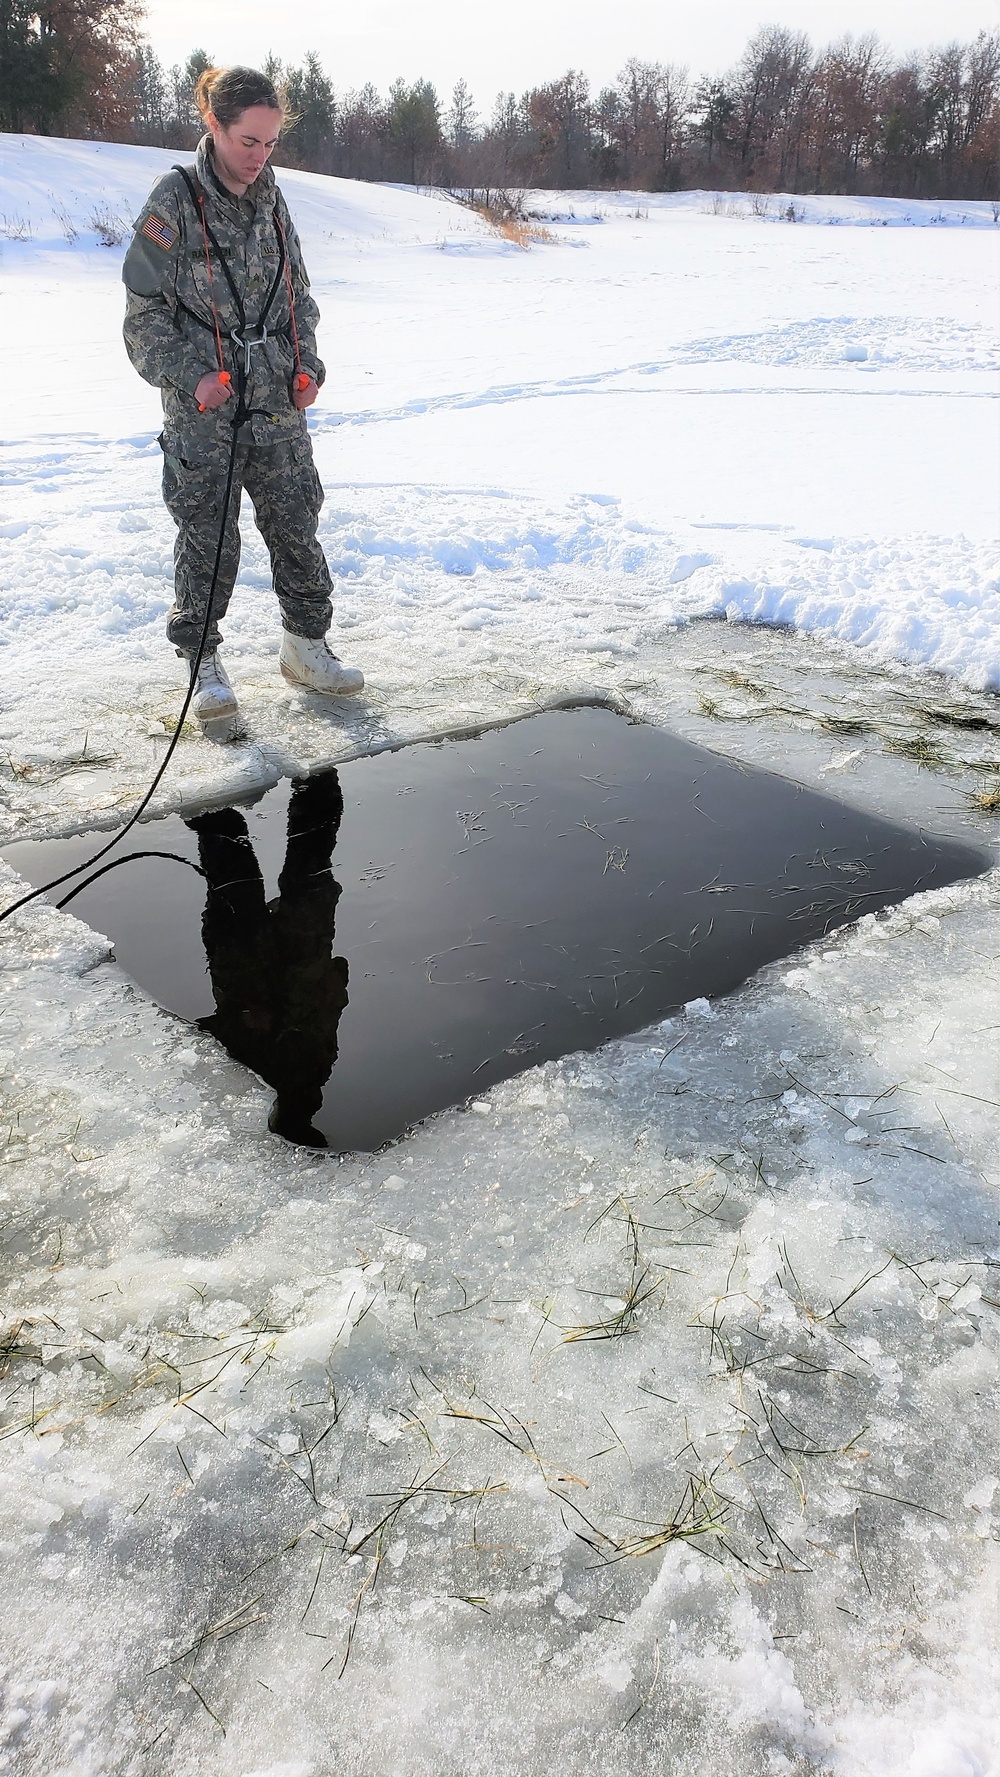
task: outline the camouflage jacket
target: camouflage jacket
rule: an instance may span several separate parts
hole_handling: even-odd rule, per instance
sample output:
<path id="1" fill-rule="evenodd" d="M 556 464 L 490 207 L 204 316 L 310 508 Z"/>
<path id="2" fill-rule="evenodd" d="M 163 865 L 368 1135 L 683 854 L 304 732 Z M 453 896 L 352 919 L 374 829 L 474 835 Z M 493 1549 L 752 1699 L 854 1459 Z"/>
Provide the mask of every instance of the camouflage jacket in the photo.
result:
<path id="1" fill-rule="evenodd" d="M 122 271 L 128 295 L 123 335 L 131 361 L 142 377 L 162 390 L 165 450 L 191 461 L 215 456 L 230 437 L 235 398 L 238 347 L 226 335 L 241 331 L 240 313 L 218 254 L 211 245 L 212 279 L 210 284 L 200 215 L 181 174 L 173 169 L 157 181 L 137 221 Z M 199 142 L 194 173 L 205 196 L 205 217 L 224 254 L 251 330 L 257 321 L 282 262 L 276 216 L 287 247 L 302 367 L 321 384 L 326 372 L 316 353 L 315 331 L 319 312 L 311 293 L 296 232 L 269 165 L 240 199 L 228 191 L 216 177 L 210 135 Z M 306 434 L 306 419 L 291 404 L 291 383 L 296 370 L 287 284 L 280 276 L 266 319 L 268 340 L 252 349 L 245 403 L 256 412 L 248 427 L 257 445 Z M 232 373 L 234 394 L 221 408 L 201 414 L 193 393 L 202 376 L 219 369 L 213 323 L 213 299 L 221 332 L 225 367 Z"/>

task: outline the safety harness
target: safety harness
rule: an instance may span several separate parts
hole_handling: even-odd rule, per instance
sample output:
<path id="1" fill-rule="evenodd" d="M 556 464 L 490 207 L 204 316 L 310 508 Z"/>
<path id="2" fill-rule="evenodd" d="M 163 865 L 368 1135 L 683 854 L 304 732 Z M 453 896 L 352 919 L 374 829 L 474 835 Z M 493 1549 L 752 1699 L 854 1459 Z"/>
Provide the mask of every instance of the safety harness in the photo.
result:
<path id="1" fill-rule="evenodd" d="M 237 385 L 237 403 L 232 423 L 237 429 L 255 414 L 265 418 L 264 411 L 247 407 L 245 399 L 251 372 L 253 348 L 266 344 L 269 337 L 283 335 L 291 340 L 298 377 L 303 376 L 289 258 L 285 233 L 275 208 L 273 216 L 279 251 L 279 263 L 257 320 L 249 323 L 242 295 L 233 276 L 229 261 L 206 217 L 204 190 L 191 169 L 177 164 L 174 168 L 183 178 L 200 221 L 212 312 L 211 323 L 178 298 L 178 306 L 194 321 L 214 334 L 220 374 L 227 374 L 222 342 L 225 338 L 237 349 L 233 354 Z M 215 296 L 215 283 L 210 245 L 214 250 L 228 285 L 239 320 L 238 329 L 221 328 Z M 268 329 L 267 319 L 282 280 L 286 288 L 289 306 L 289 321 L 280 327 Z"/>

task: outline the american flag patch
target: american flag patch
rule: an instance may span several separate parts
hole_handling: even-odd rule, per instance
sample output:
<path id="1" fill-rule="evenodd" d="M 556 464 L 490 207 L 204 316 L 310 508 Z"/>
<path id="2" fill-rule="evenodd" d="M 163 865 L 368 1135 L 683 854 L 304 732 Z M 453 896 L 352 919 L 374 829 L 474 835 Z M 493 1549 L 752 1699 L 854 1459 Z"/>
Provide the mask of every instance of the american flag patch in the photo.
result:
<path id="1" fill-rule="evenodd" d="M 173 247 L 179 238 L 177 230 L 154 213 L 150 213 L 142 224 L 140 232 L 163 250 L 168 251 Z"/>

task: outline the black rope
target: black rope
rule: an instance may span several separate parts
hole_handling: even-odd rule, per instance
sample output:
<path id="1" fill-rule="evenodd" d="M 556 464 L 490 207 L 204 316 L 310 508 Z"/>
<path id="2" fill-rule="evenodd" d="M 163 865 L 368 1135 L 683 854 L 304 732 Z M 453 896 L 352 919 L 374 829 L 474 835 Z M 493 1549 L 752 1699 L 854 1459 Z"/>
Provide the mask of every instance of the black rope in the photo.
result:
<path id="1" fill-rule="evenodd" d="M 232 438 L 217 548 L 206 607 L 205 617 L 197 650 L 191 664 L 189 686 L 171 739 L 163 759 L 147 791 L 138 807 L 123 826 L 106 845 L 96 852 L 90 859 L 24 895 L 0 912 L 0 924 L 28 904 L 81 874 L 107 855 L 137 823 L 148 806 L 165 773 L 178 743 L 194 693 L 198 672 L 205 652 L 212 616 L 215 595 L 220 571 L 233 486 L 240 429 L 243 423 L 241 395 L 237 412 L 234 416 Z M 104 873 L 103 869 L 79 885 L 74 894 Z M 72 896 L 68 896 L 57 905 L 64 906 Z M 124 864 L 129 859 L 115 860 Z"/>
<path id="2" fill-rule="evenodd" d="M 180 862 L 186 865 L 202 877 L 206 877 L 206 872 L 198 865 L 181 854 L 156 850 L 145 850 L 131 853 L 104 865 L 72 890 L 55 905 L 61 909 L 99 878 L 111 870 L 129 862 L 149 858 L 157 858 Z"/>

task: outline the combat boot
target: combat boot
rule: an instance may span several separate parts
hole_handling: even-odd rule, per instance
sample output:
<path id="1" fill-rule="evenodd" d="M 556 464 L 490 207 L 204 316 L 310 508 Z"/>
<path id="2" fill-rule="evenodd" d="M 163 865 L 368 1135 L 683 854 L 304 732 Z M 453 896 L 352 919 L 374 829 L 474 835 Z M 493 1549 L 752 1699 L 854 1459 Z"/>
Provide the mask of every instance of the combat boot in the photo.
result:
<path id="1" fill-rule="evenodd" d="M 316 692 L 338 696 L 360 692 L 364 687 L 364 677 L 360 669 L 345 665 L 331 652 L 324 638 L 314 639 L 298 636 L 284 630 L 279 656 L 279 665 L 283 678 L 289 683 Z"/>
<path id="2" fill-rule="evenodd" d="M 244 728 L 236 697 L 217 653 L 213 651 L 204 655 L 197 671 L 194 694 L 190 707 L 206 738 L 216 742 L 228 742 L 243 737 Z"/>

